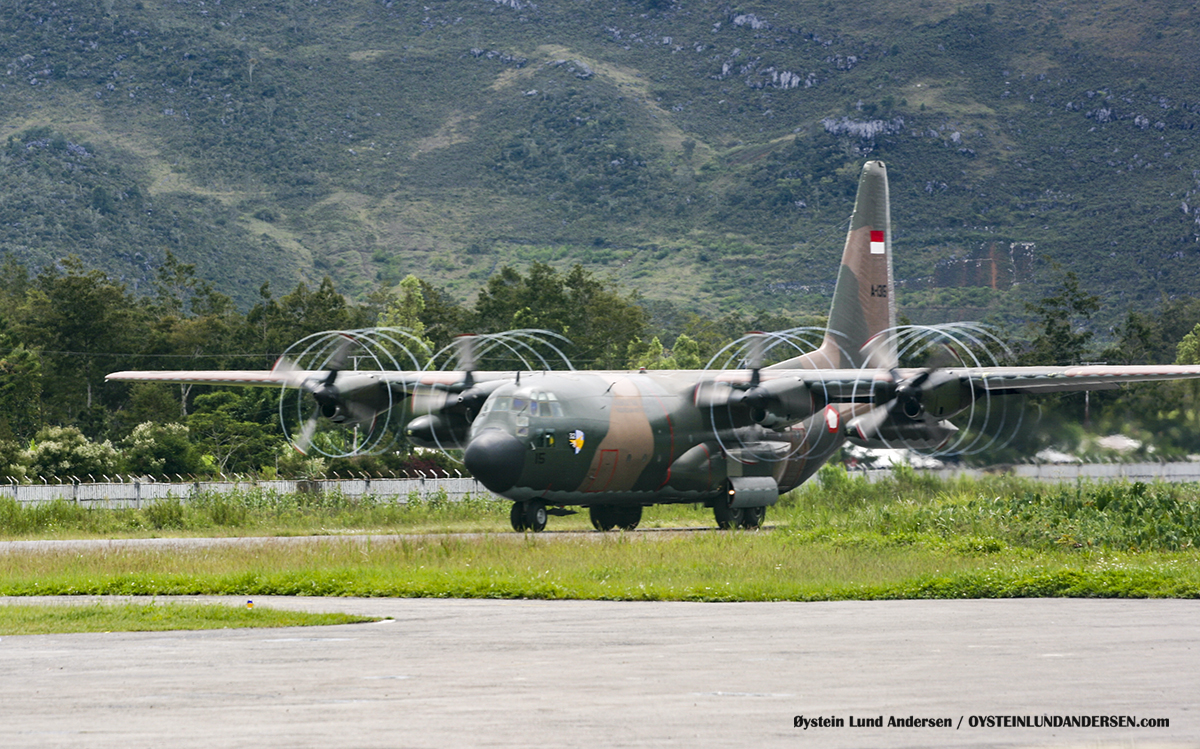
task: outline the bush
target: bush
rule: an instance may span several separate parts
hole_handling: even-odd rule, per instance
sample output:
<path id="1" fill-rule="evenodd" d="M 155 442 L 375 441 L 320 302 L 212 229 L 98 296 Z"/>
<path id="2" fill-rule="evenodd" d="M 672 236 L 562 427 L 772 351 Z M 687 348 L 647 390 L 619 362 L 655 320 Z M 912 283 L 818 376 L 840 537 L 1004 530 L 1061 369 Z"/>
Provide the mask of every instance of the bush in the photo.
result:
<path id="1" fill-rule="evenodd" d="M 189 428 L 179 423 L 161 424 L 146 422 L 138 425 L 122 443 L 128 470 L 137 474 L 160 475 L 191 475 L 201 471 L 202 465 L 198 450 L 188 440 Z"/>
<path id="2" fill-rule="evenodd" d="M 148 522 L 156 529 L 181 529 L 185 527 L 185 507 L 179 499 L 174 497 L 169 497 L 155 501 L 141 511 Z"/>
<path id="3" fill-rule="evenodd" d="M 119 458 L 117 451 L 107 439 L 102 443 L 90 442 L 77 427 L 45 427 L 37 432 L 32 447 L 21 453 L 22 460 L 28 467 L 28 475 L 46 477 L 79 477 L 108 475 L 116 472 Z"/>

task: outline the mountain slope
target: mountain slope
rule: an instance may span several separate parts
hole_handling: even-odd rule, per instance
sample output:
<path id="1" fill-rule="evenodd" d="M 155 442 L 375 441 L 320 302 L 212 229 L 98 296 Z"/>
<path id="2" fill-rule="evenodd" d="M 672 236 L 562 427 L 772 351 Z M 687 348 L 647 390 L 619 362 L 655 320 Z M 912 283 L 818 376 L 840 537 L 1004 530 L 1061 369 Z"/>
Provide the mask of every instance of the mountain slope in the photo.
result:
<path id="1" fill-rule="evenodd" d="M 591 2 L 332 0 L 263 4 L 246 0 L 111 0 L 51 5 L 18 0 L 0 22 L 0 133 L 11 140 L 0 157 L 0 250 L 36 266 L 75 251 L 89 263 L 141 284 L 168 248 L 246 305 L 266 280 L 277 289 L 330 273 L 344 291 L 359 294 L 413 272 L 466 298 L 501 264 L 582 262 L 654 297 L 711 310 L 749 308 L 820 313 L 826 308 L 858 167 L 869 156 L 890 163 L 901 305 L 918 321 L 1009 312 L 1057 278 L 1047 260 L 1073 270 L 1107 303 L 1101 320 L 1191 290 L 1200 268 L 1196 159 L 1198 23 L 1187 4 L 1162 0 L 1129 4 L 888 2 L 863 11 L 842 3 Z"/>

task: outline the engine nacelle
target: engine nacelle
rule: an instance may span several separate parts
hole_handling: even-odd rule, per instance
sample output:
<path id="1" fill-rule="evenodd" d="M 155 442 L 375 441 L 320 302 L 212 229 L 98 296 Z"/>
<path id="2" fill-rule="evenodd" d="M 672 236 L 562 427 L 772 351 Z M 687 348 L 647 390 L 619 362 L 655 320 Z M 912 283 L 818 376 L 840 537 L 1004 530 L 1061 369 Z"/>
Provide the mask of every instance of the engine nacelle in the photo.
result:
<path id="1" fill-rule="evenodd" d="M 379 413 L 386 411 L 394 404 L 395 398 L 391 393 L 386 382 L 372 375 L 349 373 L 338 377 L 335 384 L 314 384 L 311 389 L 312 395 L 319 405 L 321 415 L 334 423 L 351 425 L 368 424 L 372 423 Z"/>
<path id="2" fill-rule="evenodd" d="M 949 418 L 968 408 L 975 402 L 976 396 L 970 384 L 956 375 L 945 372 L 935 372 L 922 389 L 918 411 L 938 419 Z M 917 414 L 907 413 L 906 415 L 916 418 Z"/>
<path id="3" fill-rule="evenodd" d="M 813 398 L 807 386 L 800 382 L 788 379 L 767 380 L 746 393 L 746 403 L 752 407 L 751 417 L 755 422 L 767 428 L 778 429 L 798 423 L 813 414 L 814 408 Z"/>
<path id="4" fill-rule="evenodd" d="M 463 415 L 454 413 L 444 413 L 442 414 L 427 414 L 414 418 L 405 426 L 405 435 L 414 444 L 420 447 L 435 449 L 460 449 L 466 446 L 470 423 Z"/>

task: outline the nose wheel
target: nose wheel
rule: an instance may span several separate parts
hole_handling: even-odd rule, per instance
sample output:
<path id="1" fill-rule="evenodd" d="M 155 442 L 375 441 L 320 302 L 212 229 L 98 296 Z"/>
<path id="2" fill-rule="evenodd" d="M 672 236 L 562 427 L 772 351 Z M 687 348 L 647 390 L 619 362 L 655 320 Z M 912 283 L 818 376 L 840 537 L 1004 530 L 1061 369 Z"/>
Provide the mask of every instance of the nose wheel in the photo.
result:
<path id="1" fill-rule="evenodd" d="M 537 532 L 543 531 L 546 527 L 548 515 L 545 505 L 541 502 L 535 501 L 527 501 L 523 502 L 514 502 L 510 511 L 510 521 L 514 530 L 518 532 L 530 531 Z"/>

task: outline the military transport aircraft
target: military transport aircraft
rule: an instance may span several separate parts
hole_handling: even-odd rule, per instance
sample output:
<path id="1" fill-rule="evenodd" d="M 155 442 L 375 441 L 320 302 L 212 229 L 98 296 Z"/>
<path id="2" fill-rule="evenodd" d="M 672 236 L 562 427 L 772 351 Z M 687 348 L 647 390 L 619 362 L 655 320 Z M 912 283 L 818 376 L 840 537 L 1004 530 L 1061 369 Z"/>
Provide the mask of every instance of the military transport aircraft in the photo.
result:
<path id="1" fill-rule="evenodd" d="M 883 162 L 872 161 L 863 168 L 826 328 L 806 353 L 789 348 L 796 336 L 773 333 L 750 335 L 741 350 L 741 369 L 670 371 L 494 371 L 477 371 L 470 337 L 461 339 L 459 363 L 451 370 L 420 369 L 414 358 L 412 371 L 345 368 L 350 345 L 369 330 L 329 334 L 341 342 L 309 369 L 283 359 L 270 371 L 180 372 L 121 372 L 108 375 L 109 380 L 278 386 L 298 392 L 313 413 L 292 441 L 302 452 L 311 449 L 318 419 L 359 426 L 370 435 L 381 419 L 397 418 L 406 437 L 417 446 L 461 449 L 464 466 L 488 489 L 511 500 L 513 529 L 542 531 L 550 514 L 568 514 L 567 506 L 586 507 L 597 530 L 635 529 L 645 506 L 662 503 L 703 503 L 712 508 L 719 528 L 756 528 L 780 495 L 800 485 L 848 441 L 858 445 L 935 449 L 962 435 L 948 419 L 991 412 L 991 401 L 1002 395 L 1113 388 L 1127 382 L 1200 378 L 1200 366 L 1107 366 L 1029 367 L 991 366 L 968 353 L 940 365 L 901 368 L 901 360 L 912 339 L 896 326 L 887 171 Z M 378 449 L 379 438 L 361 439 L 354 452 Z M 765 366 L 766 354 L 783 349 L 790 357 Z M 963 327 L 977 343 L 986 334 Z"/>

